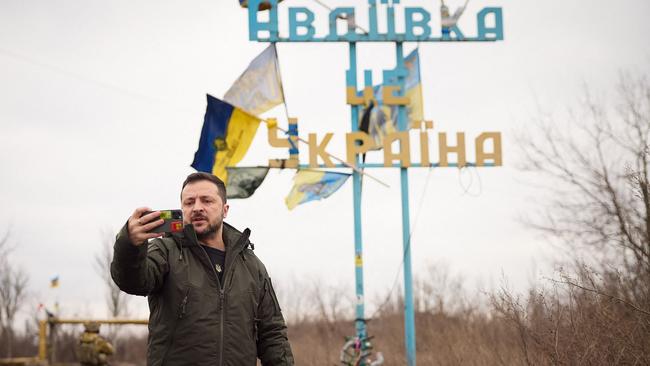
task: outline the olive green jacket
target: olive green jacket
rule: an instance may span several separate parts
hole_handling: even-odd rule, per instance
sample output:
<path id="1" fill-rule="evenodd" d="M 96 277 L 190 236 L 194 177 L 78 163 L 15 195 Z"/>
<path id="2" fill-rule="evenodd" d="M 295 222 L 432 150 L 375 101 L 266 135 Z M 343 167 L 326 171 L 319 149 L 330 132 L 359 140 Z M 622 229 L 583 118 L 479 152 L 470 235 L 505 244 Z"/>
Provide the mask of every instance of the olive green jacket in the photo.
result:
<path id="1" fill-rule="evenodd" d="M 178 365 L 255 366 L 258 357 L 264 365 L 293 365 L 293 358 L 287 335 L 287 329 L 269 277 L 265 267 L 252 251 L 252 245 L 248 239 L 251 230 L 247 229 L 242 233 L 224 222 L 223 228 L 226 251 L 225 270 L 221 284 L 205 250 L 199 244 L 192 225 L 187 225 L 181 233 L 155 240 L 146 245 L 134 246 L 129 239 L 126 224 L 117 236 L 111 268 L 112 278 L 121 290 L 130 294 L 148 296 L 150 312 L 147 364 L 151 366 Z"/>

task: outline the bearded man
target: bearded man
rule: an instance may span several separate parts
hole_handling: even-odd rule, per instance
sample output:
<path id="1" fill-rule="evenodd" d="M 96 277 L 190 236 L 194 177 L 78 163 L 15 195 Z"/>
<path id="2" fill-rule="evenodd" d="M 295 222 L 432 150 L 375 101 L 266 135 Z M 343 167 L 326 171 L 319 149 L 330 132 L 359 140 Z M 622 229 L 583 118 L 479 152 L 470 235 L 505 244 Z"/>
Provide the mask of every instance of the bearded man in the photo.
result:
<path id="1" fill-rule="evenodd" d="M 287 335 L 287 329 L 266 268 L 253 252 L 253 246 L 249 240 L 250 230 L 239 231 L 223 221 L 229 210 L 224 182 L 210 174 L 198 172 L 189 175 L 182 186 L 181 199 L 184 226 L 182 231 L 164 236 L 151 231 L 164 223 L 158 210 L 153 212 L 147 207 L 137 208 L 117 236 L 111 268 L 111 276 L 120 289 L 130 294 L 148 296 L 150 312 L 147 364 L 151 366 L 166 365 L 212 365 L 227 366 L 256 365 L 258 357 L 263 365 L 293 365 L 293 358 Z"/>

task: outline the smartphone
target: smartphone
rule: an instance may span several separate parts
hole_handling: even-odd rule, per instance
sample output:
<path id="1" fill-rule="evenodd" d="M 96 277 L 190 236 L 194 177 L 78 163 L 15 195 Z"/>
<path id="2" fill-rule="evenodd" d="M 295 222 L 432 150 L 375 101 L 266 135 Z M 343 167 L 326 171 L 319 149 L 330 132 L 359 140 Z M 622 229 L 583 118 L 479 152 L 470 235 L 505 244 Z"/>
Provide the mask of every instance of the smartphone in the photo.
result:
<path id="1" fill-rule="evenodd" d="M 171 233 L 178 232 L 182 231 L 183 227 L 183 219 L 181 210 L 160 210 L 160 218 L 164 220 L 163 224 L 149 231 L 151 232 L 158 233 Z M 149 213 L 150 212 L 146 212 L 145 215 Z"/>

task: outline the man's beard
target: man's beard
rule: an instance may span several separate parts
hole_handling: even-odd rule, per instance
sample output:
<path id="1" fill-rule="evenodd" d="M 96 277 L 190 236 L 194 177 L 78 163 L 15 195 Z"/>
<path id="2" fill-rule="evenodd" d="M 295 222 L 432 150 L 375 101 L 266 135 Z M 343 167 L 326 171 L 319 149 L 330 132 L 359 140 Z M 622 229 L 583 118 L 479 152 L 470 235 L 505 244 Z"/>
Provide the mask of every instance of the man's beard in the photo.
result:
<path id="1" fill-rule="evenodd" d="M 211 239 L 214 238 L 221 227 L 223 222 L 223 220 L 219 220 L 218 222 L 213 225 L 209 225 L 206 231 L 202 233 L 197 233 L 197 238 L 199 241 L 203 241 L 207 239 Z"/>

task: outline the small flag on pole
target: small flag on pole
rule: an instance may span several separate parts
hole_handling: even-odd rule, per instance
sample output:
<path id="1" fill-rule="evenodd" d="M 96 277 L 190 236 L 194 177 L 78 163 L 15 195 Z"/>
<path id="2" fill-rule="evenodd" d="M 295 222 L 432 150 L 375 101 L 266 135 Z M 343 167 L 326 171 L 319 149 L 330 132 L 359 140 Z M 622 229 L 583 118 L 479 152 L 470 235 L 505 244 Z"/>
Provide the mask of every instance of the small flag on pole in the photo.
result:
<path id="1" fill-rule="evenodd" d="M 53 288 L 57 288 L 59 285 L 59 277 L 58 275 L 52 278 L 51 277 L 50 283 L 50 287 Z"/>
<path id="2" fill-rule="evenodd" d="M 261 184 L 265 178 L 269 170 L 269 167 L 227 167 L 228 174 L 228 178 L 226 190 L 228 199 L 239 198 L 249 198 Z"/>
<path id="3" fill-rule="evenodd" d="M 258 116 L 276 106 L 284 102 L 283 94 L 275 45 L 272 44 L 256 57 L 225 94 L 223 100 L 253 115 Z"/>
<path id="4" fill-rule="evenodd" d="M 340 188 L 344 184 L 351 174 L 321 171 L 315 170 L 298 170 L 294 178 L 294 186 L 285 200 L 287 207 L 291 210 L 300 204 L 310 201 L 323 199 L 328 197 Z"/>
<path id="5" fill-rule="evenodd" d="M 207 94 L 207 107 L 198 148 L 191 166 L 198 171 L 211 173 L 226 182 L 228 178 L 226 167 L 234 166 L 242 160 L 251 144 L 261 120 L 247 113 L 242 110 Z"/>

